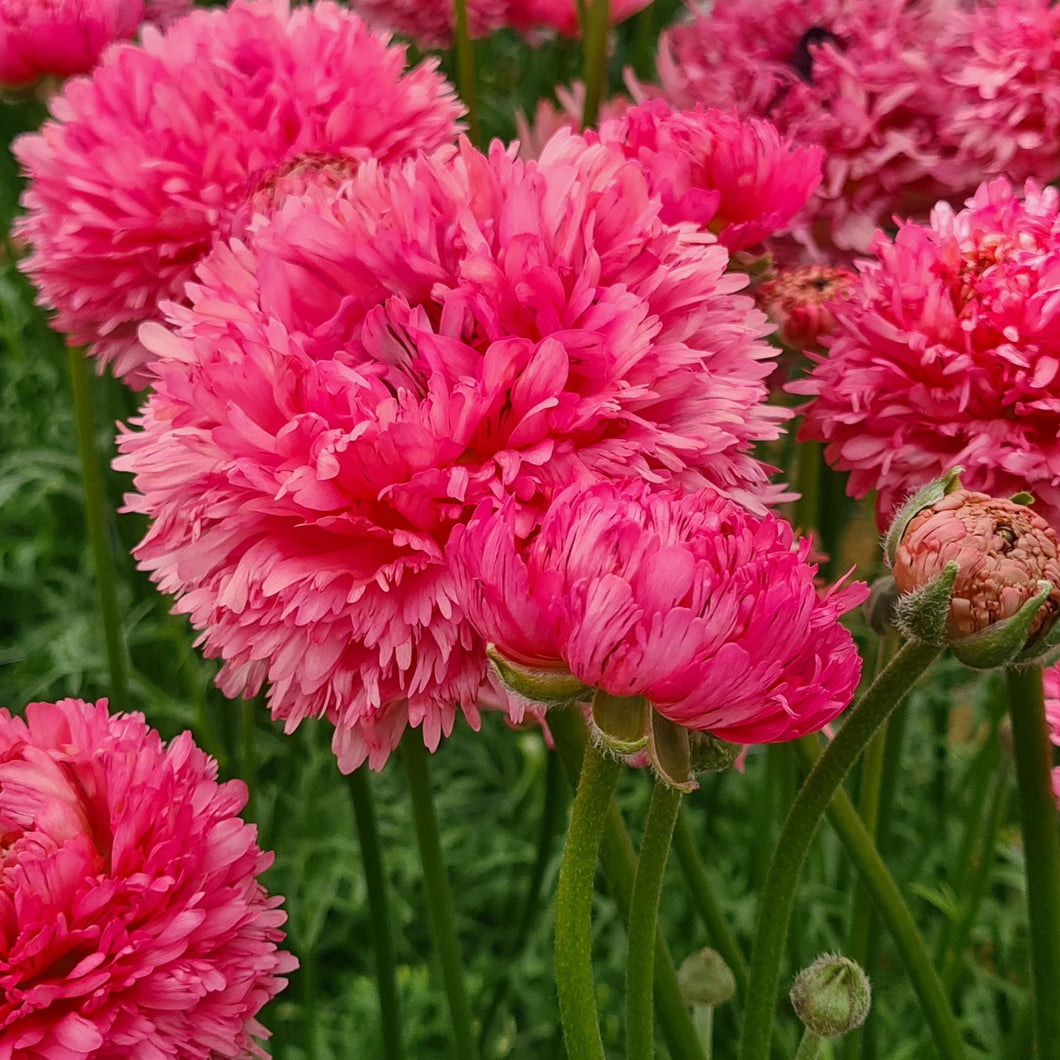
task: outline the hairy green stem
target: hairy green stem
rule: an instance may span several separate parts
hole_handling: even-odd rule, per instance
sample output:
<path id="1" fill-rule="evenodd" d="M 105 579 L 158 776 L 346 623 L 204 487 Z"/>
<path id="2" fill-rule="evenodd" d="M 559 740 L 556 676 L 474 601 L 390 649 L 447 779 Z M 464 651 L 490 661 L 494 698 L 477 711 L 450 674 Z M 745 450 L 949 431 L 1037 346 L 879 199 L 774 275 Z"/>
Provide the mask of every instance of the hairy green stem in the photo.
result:
<path id="1" fill-rule="evenodd" d="M 877 912 L 893 938 L 933 1037 L 939 1056 L 951 1060 L 961 1060 L 965 1055 L 964 1045 L 946 995 L 927 948 L 897 885 L 876 850 L 873 839 L 847 794 L 838 787 L 826 808 L 830 823 L 852 858 L 861 879 L 876 905 Z M 828 754 L 804 740 L 796 743 L 796 752 L 812 773 Z"/>
<path id="2" fill-rule="evenodd" d="M 621 766 L 619 761 L 605 754 L 590 741 L 585 751 L 560 871 L 556 899 L 555 966 L 560 1012 L 569 1060 L 604 1060 L 605 1056 L 599 1028 L 591 955 L 591 912 L 595 873 L 605 822 Z"/>
<path id="3" fill-rule="evenodd" d="M 370 913 L 376 984 L 379 998 L 382 1046 L 384 1060 L 401 1060 L 403 1054 L 400 1013 L 396 981 L 396 959 L 386 877 L 374 803 L 367 766 L 361 766 L 346 777 L 354 812 Z"/>
<path id="4" fill-rule="evenodd" d="M 1052 753 L 1044 710 L 1044 700 L 1041 667 L 1023 669 L 1008 668 L 1007 673 L 1013 744 L 1027 880 L 1032 974 L 1036 1010 L 1038 1053 L 1039 1060 L 1058 1060 L 1060 1056 L 1060 827 L 1051 781 Z"/>
<path id="5" fill-rule="evenodd" d="M 823 1043 L 824 1040 L 818 1035 L 806 1028 L 803 1035 L 794 1060 L 817 1060 L 822 1055 Z"/>
<path id="6" fill-rule="evenodd" d="M 454 30 L 458 87 L 460 95 L 467 108 L 468 134 L 473 144 L 481 149 L 484 145 L 482 141 L 478 110 L 477 85 L 473 43 L 470 34 L 467 0 L 454 0 Z"/>
<path id="7" fill-rule="evenodd" d="M 95 443 L 90 370 L 84 351 L 75 347 L 68 347 L 68 360 L 81 470 L 86 522 L 95 572 L 108 665 L 110 686 L 109 690 L 112 709 L 129 709 L 129 666 L 118 601 L 116 571 L 107 531 L 108 509 Z"/>
<path id="8" fill-rule="evenodd" d="M 655 941 L 654 990 L 656 1012 L 663 1035 L 672 1056 L 687 1060 L 706 1060 L 706 1056 L 681 993 L 670 952 L 661 932 L 657 932 Z M 625 919 L 629 915 L 636 861 L 634 850 L 618 806 L 612 801 L 605 824 L 601 849 L 601 863 L 606 885 L 620 915 Z M 573 787 L 577 783 L 587 740 L 586 726 L 580 710 L 563 708 L 548 712 L 548 722 L 565 774 Z"/>
<path id="9" fill-rule="evenodd" d="M 753 947 L 742 1034 L 742 1060 L 767 1060 L 769 1050 L 782 956 L 800 874 L 812 840 L 831 799 L 863 749 L 918 678 L 940 653 L 939 647 L 912 640 L 906 643 L 848 714 L 841 728 L 800 789 L 778 840 L 760 901 L 758 926 Z"/>
<path id="10" fill-rule="evenodd" d="M 610 27 L 609 0 L 591 0 L 587 7 L 583 27 L 584 53 L 585 57 L 584 76 L 586 92 L 582 118 L 582 129 L 589 129 L 597 123 L 600 105 L 607 91 L 607 49 Z"/>
<path id="11" fill-rule="evenodd" d="M 748 974 L 747 962 L 726 921 L 696 849 L 693 837 L 685 813 L 679 813 L 674 834 L 674 845 L 680 867 L 690 892 L 694 906 L 705 924 L 710 942 L 722 957 L 732 972 L 736 983 L 737 996 L 742 1000 L 746 991 Z"/>
<path id="12" fill-rule="evenodd" d="M 444 864 L 432 794 L 429 767 L 429 755 L 422 741 L 421 731 L 409 728 L 402 741 L 402 756 L 408 781 L 423 872 L 429 917 L 434 945 L 440 964 L 453 1030 L 457 1060 L 476 1060 L 478 1055 L 455 926 L 453 902 Z"/>
<path id="13" fill-rule="evenodd" d="M 683 793 L 662 782 L 655 782 L 653 789 L 634 881 L 629 917 L 627 973 L 627 1060 L 651 1060 L 654 1055 L 653 1010 L 653 969 L 655 952 L 654 941 L 658 927 L 658 911 L 665 868 Z"/>

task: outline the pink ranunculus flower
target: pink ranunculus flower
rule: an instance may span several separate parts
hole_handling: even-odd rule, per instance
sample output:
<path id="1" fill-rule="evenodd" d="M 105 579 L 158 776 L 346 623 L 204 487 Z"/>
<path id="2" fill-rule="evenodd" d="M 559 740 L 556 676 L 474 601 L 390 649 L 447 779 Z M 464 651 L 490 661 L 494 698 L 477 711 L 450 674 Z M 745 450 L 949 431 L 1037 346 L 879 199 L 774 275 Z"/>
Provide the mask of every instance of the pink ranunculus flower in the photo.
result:
<path id="1" fill-rule="evenodd" d="M 94 705 L 69 698 L 58 703 L 31 703 L 22 719 L 0 711 L 0 1056 L 14 1060 L 111 1060 L 138 1057 L 209 1060 L 267 1055 L 255 1041 L 269 1035 L 255 1018 L 261 1007 L 287 984 L 281 976 L 297 967 L 297 960 L 277 948 L 285 915 L 256 879 L 273 860 L 257 846 L 256 828 L 238 818 L 247 798 L 243 782 L 217 783 L 217 764 L 196 747 L 187 731 L 166 745 L 140 714 L 109 715 L 105 699 Z"/>
<path id="2" fill-rule="evenodd" d="M 462 107 L 432 60 L 406 72 L 404 48 L 391 46 L 351 13 L 328 0 L 290 10 L 285 0 L 255 3 L 237 0 L 227 9 L 198 10 L 163 33 L 150 26 L 144 30 L 142 47 L 127 45 L 110 50 L 90 79 L 74 79 L 53 102 L 54 121 L 16 142 L 15 151 L 30 179 L 17 232 L 33 249 L 22 265 L 40 288 L 42 303 L 56 310 L 55 325 L 135 387 L 146 386 L 148 354 L 136 336 L 141 322 L 161 319 L 160 300 L 181 298 L 195 266 L 250 191 L 302 157 L 389 161 L 454 140 Z"/>
<path id="3" fill-rule="evenodd" d="M 665 32 L 660 40 L 659 73 L 667 98 L 676 106 L 734 108 L 743 116 L 766 119 L 794 141 L 824 148 L 824 178 L 811 205 L 810 221 L 798 236 L 815 255 L 834 262 L 837 255 L 866 252 L 876 226 L 889 223 L 893 214 L 922 215 L 940 198 L 968 193 L 988 173 L 974 169 L 939 141 L 939 128 L 953 106 L 954 92 L 943 75 L 948 51 L 953 45 L 953 4 L 948 0 L 913 3 L 905 0 L 740 0 L 701 7 L 690 0 L 690 20 Z"/>
<path id="4" fill-rule="evenodd" d="M 529 160 L 538 158 L 550 138 L 561 129 L 577 132 L 581 132 L 586 93 L 584 82 L 576 81 L 569 86 L 558 85 L 553 88 L 557 104 L 546 98 L 538 101 L 531 120 L 521 111 L 515 114 L 517 137 L 520 143 L 520 157 Z M 613 118 L 619 117 L 631 104 L 627 96 L 617 95 L 601 102 L 599 120 L 601 124 Z"/>
<path id="5" fill-rule="evenodd" d="M 1045 712 L 1050 734 L 1050 739 L 1053 744 L 1060 747 L 1060 662 L 1044 669 Z M 1053 787 L 1056 798 L 1060 808 L 1060 765 L 1052 771 Z"/>
<path id="6" fill-rule="evenodd" d="M 145 21 L 152 23 L 157 26 L 164 28 L 192 11 L 194 0 L 145 0 Z"/>
<path id="7" fill-rule="evenodd" d="M 0 0 L 0 88 L 17 88 L 29 85 L 43 77 L 63 78 L 90 71 L 109 43 L 132 38 L 145 16 L 145 0 Z"/>
<path id="8" fill-rule="evenodd" d="M 874 244 L 876 260 L 864 263 L 848 299 L 833 305 L 838 324 L 809 378 L 789 386 L 794 392 L 811 395 L 800 437 L 826 442 L 826 456 L 833 467 L 851 472 L 848 491 L 858 497 L 876 489 L 880 524 L 885 526 L 904 495 L 960 464 L 964 487 L 999 497 L 1029 490 L 1036 498 L 1035 510 L 1060 530 L 1060 196 L 1029 181 L 1023 196 L 1000 178 L 982 186 L 959 213 L 942 203 L 932 213 L 930 225 L 903 224 L 893 242 L 881 233 Z"/>
<path id="9" fill-rule="evenodd" d="M 660 98 L 628 108 L 618 117 L 602 123 L 599 133 L 585 134 L 620 150 L 644 168 L 654 191 L 662 197 L 662 218 L 670 223 L 689 221 L 710 229 L 731 252 L 753 247 L 769 236 L 785 231 L 821 182 L 822 152 L 818 147 L 797 147 L 767 122 L 741 119 L 734 113 L 697 107 L 686 111 L 675 110 Z"/>
<path id="10" fill-rule="evenodd" d="M 772 515 L 756 516 L 707 490 L 689 494 L 650 491 L 643 483 L 604 483 L 587 488 L 571 487 L 557 494 L 530 537 L 522 540 L 516 506 L 481 507 L 467 525 L 455 528 L 448 547 L 467 614 L 478 633 L 508 660 L 531 667 L 564 668 L 585 684 L 619 697 L 642 696 L 669 721 L 735 743 L 777 742 L 820 730 L 849 704 L 860 675 L 860 662 L 850 633 L 838 623 L 841 615 L 865 599 L 868 589 L 860 582 L 820 594 L 813 580 L 817 569 L 806 562 L 808 541 L 795 539 L 790 525 Z"/>
<path id="11" fill-rule="evenodd" d="M 517 499 L 525 532 L 557 488 L 630 475 L 660 485 L 713 486 L 761 509 L 781 495 L 750 451 L 756 439 L 775 437 L 786 414 L 763 404 L 774 351 L 760 339 L 769 326 L 741 289 L 747 278 L 727 272 L 726 250 L 689 226 L 665 226 L 641 169 L 613 151 L 564 132 L 552 139 L 539 162 L 522 163 L 496 143 L 487 158 L 466 144 L 386 168 L 367 162 L 332 196 L 287 197 L 271 218 L 258 217 L 243 241 L 220 243 L 200 267 L 191 308 L 171 307 L 171 330 L 146 325 L 142 339 L 159 357 L 155 388 L 133 430 L 122 434 L 118 467 L 136 475 L 129 506 L 154 520 L 136 556 L 201 631 L 207 655 L 225 658 L 219 681 L 228 695 L 250 694 L 269 681 L 271 710 L 292 728 L 307 716 L 328 715 L 341 768 L 381 767 L 408 724 L 418 727 L 433 750 L 461 708 L 473 724 L 486 662 L 482 643 L 466 621 L 443 553 L 449 534 L 479 503 Z"/>

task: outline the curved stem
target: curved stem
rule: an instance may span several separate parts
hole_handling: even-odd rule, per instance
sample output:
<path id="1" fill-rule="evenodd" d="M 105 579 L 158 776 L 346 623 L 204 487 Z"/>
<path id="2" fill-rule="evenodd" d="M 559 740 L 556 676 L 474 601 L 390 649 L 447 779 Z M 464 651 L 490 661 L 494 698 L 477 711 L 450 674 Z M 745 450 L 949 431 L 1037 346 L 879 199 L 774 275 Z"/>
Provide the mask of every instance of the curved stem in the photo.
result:
<path id="1" fill-rule="evenodd" d="M 454 30 L 458 86 L 460 95 L 467 107 L 468 134 L 473 144 L 481 149 L 483 147 L 478 112 L 476 75 L 473 43 L 470 36 L 470 30 L 467 0 L 454 0 Z"/>
<path id="2" fill-rule="evenodd" d="M 1052 753 L 1045 716 L 1041 667 L 1025 669 L 1007 669 L 1014 755 L 1026 867 L 1029 914 L 1032 974 L 1037 1020 L 1038 1057 L 1042 1060 L 1057 1060 L 1060 1056 L 1060 828 L 1051 780 Z"/>
<path id="3" fill-rule="evenodd" d="M 726 921 L 695 847 L 694 840 L 685 814 L 679 813 L 674 834 L 675 848 L 680 866 L 697 911 L 704 921 L 711 944 L 721 955 L 732 972 L 736 983 L 737 996 L 742 1000 L 747 988 L 748 968 L 746 960 Z"/>
<path id="4" fill-rule="evenodd" d="M 384 1060 L 401 1060 L 403 1055 L 400 1013 L 396 983 L 396 960 L 390 913 L 386 878 L 374 804 L 367 767 L 361 766 L 346 777 L 351 797 L 360 847 L 371 922 L 377 988 L 379 997 L 382 1043 Z"/>
<path id="5" fill-rule="evenodd" d="M 655 942 L 654 987 L 656 1012 L 664 1038 L 672 1056 L 687 1060 L 706 1060 L 706 1054 L 681 993 L 670 952 L 661 932 L 657 932 Z M 612 801 L 604 828 L 601 850 L 601 865 L 608 890 L 621 916 L 628 919 L 636 862 L 633 847 L 618 807 Z M 559 709 L 548 713 L 548 723 L 564 772 L 572 786 L 576 785 L 587 741 L 586 725 L 580 711 L 573 709 Z"/>
<path id="6" fill-rule="evenodd" d="M 409 728 L 402 740 L 403 760 L 408 781 L 423 870 L 429 916 L 435 949 L 440 963 L 453 1028 L 455 1049 L 458 1060 L 476 1060 L 478 1053 L 472 1029 L 471 1013 L 466 991 L 458 941 L 456 936 L 452 898 L 444 865 L 431 789 L 428 754 L 419 731 Z"/>
<path id="7" fill-rule="evenodd" d="M 854 862 L 861 880 L 872 897 L 880 917 L 893 938 L 934 1039 L 939 1056 L 952 1060 L 961 1060 L 965 1055 L 962 1039 L 942 985 L 926 946 L 896 883 L 881 859 L 871 836 L 846 793 L 838 789 L 830 801 L 827 811 L 830 822 Z M 815 748 L 803 741 L 797 741 L 796 751 L 808 767 L 815 761 Z M 823 762 L 827 750 L 816 761 Z"/>
<path id="8" fill-rule="evenodd" d="M 912 640 L 908 641 L 848 714 L 837 735 L 816 764 L 797 795 L 776 846 L 760 904 L 759 921 L 752 954 L 748 994 L 744 1014 L 741 1058 L 745 1060 L 767 1060 L 784 944 L 792 912 L 797 884 L 811 841 L 834 794 L 872 736 L 940 652 L 939 647 Z"/>
<path id="9" fill-rule="evenodd" d="M 658 925 L 658 911 L 664 873 L 675 824 L 681 803 L 682 793 L 662 782 L 655 782 L 635 874 L 629 917 L 627 976 L 627 1060 L 651 1060 L 654 1055 L 654 1042 L 652 1008 L 652 979 L 655 950 L 654 941 Z"/>
<path id="10" fill-rule="evenodd" d="M 586 748 L 559 875 L 556 903 L 555 965 L 561 1018 L 569 1060 L 604 1060 L 605 1055 L 599 1029 L 591 955 L 591 911 L 596 865 L 606 818 L 620 769 L 620 761 L 604 755 L 591 741 Z"/>
<path id="11" fill-rule="evenodd" d="M 583 36 L 585 57 L 584 76 L 586 91 L 582 120 L 582 129 L 589 129 L 597 123 L 601 103 L 607 89 L 607 47 L 610 27 L 609 0 L 591 0 L 587 8 L 583 26 Z"/>
<path id="12" fill-rule="evenodd" d="M 95 445 L 91 390 L 90 369 L 83 349 L 68 347 L 68 360 L 84 497 L 85 516 L 95 572 L 108 663 L 111 709 L 124 710 L 129 708 L 128 655 L 123 633 L 117 595 L 116 574 L 107 531 L 107 504 Z"/>

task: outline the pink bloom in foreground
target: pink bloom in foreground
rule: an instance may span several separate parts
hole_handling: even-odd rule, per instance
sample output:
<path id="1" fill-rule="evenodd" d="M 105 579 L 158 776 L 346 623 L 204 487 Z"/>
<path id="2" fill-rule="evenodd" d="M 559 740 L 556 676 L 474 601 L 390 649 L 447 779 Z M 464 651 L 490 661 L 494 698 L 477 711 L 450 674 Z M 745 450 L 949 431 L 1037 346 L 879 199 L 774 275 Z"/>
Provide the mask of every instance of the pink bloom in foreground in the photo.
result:
<path id="1" fill-rule="evenodd" d="M 114 41 L 132 38 L 144 17 L 144 0 L 0 0 L 0 87 L 12 88 L 26 86 L 47 75 L 62 78 L 92 70 L 107 45 Z"/>
<path id="2" fill-rule="evenodd" d="M 1044 669 L 1045 712 L 1050 734 L 1050 738 L 1053 744 L 1060 747 L 1060 663 Z M 1053 770 L 1052 776 L 1054 792 L 1060 808 L 1060 766 Z"/>
<path id="3" fill-rule="evenodd" d="M 247 800 L 243 782 L 217 783 L 217 764 L 194 745 L 187 731 L 165 745 L 139 714 L 109 716 L 105 699 L 94 705 L 71 699 L 29 705 L 22 720 L 0 709 L 0 834 L 4 842 L 0 871 L 0 1056 L 12 1060 L 113 1060 L 136 1057 L 181 1060 L 267 1056 L 253 1040 L 269 1036 L 254 1016 L 287 982 L 277 977 L 298 967 L 294 957 L 277 949 L 285 916 L 256 879 L 273 860 L 257 846 L 256 829 L 237 817 Z"/>
<path id="4" fill-rule="evenodd" d="M 662 34 L 658 68 L 667 98 L 676 106 L 687 107 L 700 103 L 771 121 L 785 137 L 824 148 L 824 178 L 812 205 L 814 224 L 800 238 L 830 251 L 865 252 L 877 225 L 888 223 L 895 211 L 905 216 L 927 210 L 938 198 L 969 191 L 985 176 L 939 144 L 939 127 L 952 105 L 953 91 L 943 77 L 946 49 L 950 47 L 953 6 L 947 0 L 913 3 L 902 0 L 732 0 L 707 10 L 692 6 L 692 19 Z"/>
<path id="5" fill-rule="evenodd" d="M 488 158 L 465 144 L 392 167 L 364 164 L 333 198 L 289 196 L 270 219 L 259 217 L 247 242 L 221 243 L 200 268 L 192 309 L 173 309 L 173 332 L 145 326 L 144 342 L 159 355 L 157 383 L 115 466 L 136 475 L 129 506 L 154 520 L 136 556 L 202 632 L 206 654 L 225 658 L 218 682 L 228 695 L 254 694 L 267 679 L 272 711 L 292 728 L 309 715 L 331 718 L 340 768 L 381 767 L 409 723 L 433 750 L 460 710 L 475 724 L 477 695 L 485 670 L 484 646 L 466 621 L 443 552 L 451 529 L 481 503 L 517 499 L 526 531 L 554 491 L 572 483 L 635 476 L 661 486 L 712 484 L 760 507 L 779 496 L 750 450 L 756 439 L 775 437 L 785 414 L 763 404 L 773 351 L 758 338 L 769 328 L 728 267 L 726 250 L 688 228 L 664 226 L 641 170 L 612 151 L 561 133 L 537 163 L 521 163 L 496 144 Z"/>
<path id="6" fill-rule="evenodd" d="M 731 252 L 747 248 L 787 228 L 820 183 L 822 151 L 815 147 L 800 148 L 783 139 L 770 123 L 754 120 L 743 121 L 733 113 L 701 108 L 677 112 L 660 98 L 627 109 L 619 117 L 604 122 L 598 133 L 586 133 L 591 143 L 595 138 L 620 150 L 643 167 L 654 191 L 662 197 L 662 218 L 669 223 L 689 221 L 710 229 Z"/>
<path id="7" fill-rule="evenodd" d="M 878 515 L 882 526 L 905 494 L 960 464 L 965 488 L 1001 497 L 1029 489 L 1036 499 L 1035 510 L 1060 530 L 1060 214 L 1057 190 L 1028 183 L 1025 196 L 1017 195 L 1004 179 L 983 185 L 960 213 L 941 203 L 932 214 L 930 227 L 905 223 L 893 243 L 880 233 L 875 244 L 876 260 L 865 263 L 848 300 L 833 304 L 838 326 L 809 378 L 789 388 L 812 396 L 800 437 L 826 442 L 826 458 L 835 468 L 851 471 L 848 489 L 854 497 L 878 490 Z"/>
<path id="8" fill-rule="evenodd" d="M 469 618 L 481 636 L 514 662 L 549 668 L 561 665 L 585 684 L 619 697 L 644 696 L 661 715 L 680 725 L 736 743 L 777 742 L 819 730 L 847 707 L 859 679 L 860 662 L 850 634 L 838 618 L 865 598 L 868 589 L 860 583 L 818 594 L 804 539 L 796 542 L 791 526 L 771 515 L 757 517 L 706 490 L 693 494 L 649 493 L 643 484 L 602 484 L 586 489 L 568 488 L 557 495 L 527 542 L 520 541 L 516 507 L 481 508 L 467 526 L 454 529 L 449 548 Z"/>
<path id="9" fill-rule="evenodd" d="M 33 248 L 23 265 L 40 289 L 42 303 L 56 310 L 55 325 L 135 386 L 147 385 L 146 354 L 136 335 L 140 323 L 161 318 L 160 299 L 181 299 L 194 267 L 249 192 L 302 156 L 325 156 L 359 162 L 372 158 L 389 161 L 454 140 L 461 108 L 450 85 L 435 72 L 433 60 L 406 73 L 405 50 L 368 30 L 358 18 L 327 0 L 290 11 L 283 0 L 261 4 L 238 0 L 226 9 L 198 10 L 163 33 L 146 27 L 142 46 L 112 48 L 91 78 L 71 81 L 51 105 L 56 119 L 16 143 L 15 152 L 32 180 L 23 200 L 27 213 L 16 230 Z"/>

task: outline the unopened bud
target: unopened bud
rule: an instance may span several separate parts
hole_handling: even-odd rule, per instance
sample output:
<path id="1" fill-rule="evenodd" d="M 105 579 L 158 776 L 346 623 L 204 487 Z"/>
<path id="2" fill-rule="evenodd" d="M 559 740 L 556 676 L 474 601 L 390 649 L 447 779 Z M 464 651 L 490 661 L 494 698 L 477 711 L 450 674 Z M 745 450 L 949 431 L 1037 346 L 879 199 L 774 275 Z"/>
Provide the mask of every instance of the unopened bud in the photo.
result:
<path id="1" fill-rule="evenodd" d="M 731 1000 L 736 990 L 735 978 L 731 970 L 719 953 L 709 947 L 688 956 L 678 969 L 678 981 L 682 998 L 687 1006 L 700 1005 L 715 1007 Z"/>
<path id="2" fill-rule="evenodd" d="M 790 992 L 790 999 L 799 1018 L 808 1030 L 820 1037 L 838 1037 L 861 1026 L 867 1017 L 871 1000 L 871 990 L 868 978 L 859 965 L 851 959 L 838 955 L 823 955 L 796 976 Z"/>

